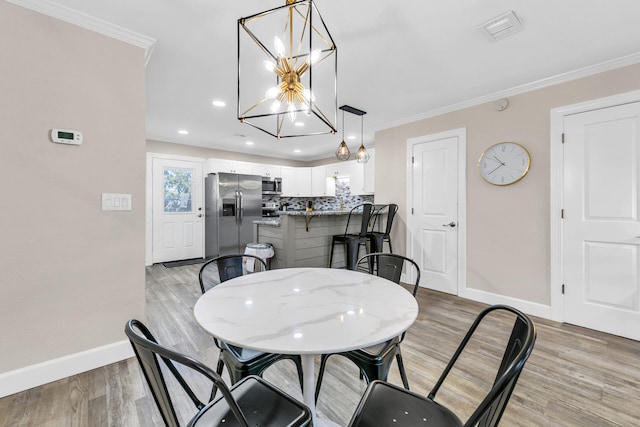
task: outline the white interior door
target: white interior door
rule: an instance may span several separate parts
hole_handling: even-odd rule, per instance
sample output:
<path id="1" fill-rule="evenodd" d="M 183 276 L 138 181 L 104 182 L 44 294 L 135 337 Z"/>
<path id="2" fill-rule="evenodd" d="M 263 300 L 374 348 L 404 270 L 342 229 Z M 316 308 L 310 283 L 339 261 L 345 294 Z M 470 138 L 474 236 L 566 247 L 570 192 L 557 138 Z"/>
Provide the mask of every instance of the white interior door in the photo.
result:
<path id="1" fill-rule="evenodd" d="M 640 148 L 640 102 L 565 117 L 564 172 L 563 268 L 565 289 L 564 318 L 566 322 L 638 340 L 640 335 L 640 222 L 638 217 Z"/>
<path id="2" fill-rule="evenodd" d="M 458 233 L 459 228 L 458 207 L 458 158 L 459 136 L 426 137 L 424 142 L 418 142 L 411 145 L 413 164 L 411 175 L 411 222 L 410 237 L 411 255 L 421 269 L 421 285 L 427 288 L 458 295 L 458 260 L 459 256 Z"/>
<path id="3" fill-rule="evenodd" d="M 158 158 L 154 158 L 152 168 L 152 199 L 153 211 L 152 215 L 153 251 L 153 263 L 204 257 L 203 244 L 203 190 L 202 163 L 187 161 Z"/>

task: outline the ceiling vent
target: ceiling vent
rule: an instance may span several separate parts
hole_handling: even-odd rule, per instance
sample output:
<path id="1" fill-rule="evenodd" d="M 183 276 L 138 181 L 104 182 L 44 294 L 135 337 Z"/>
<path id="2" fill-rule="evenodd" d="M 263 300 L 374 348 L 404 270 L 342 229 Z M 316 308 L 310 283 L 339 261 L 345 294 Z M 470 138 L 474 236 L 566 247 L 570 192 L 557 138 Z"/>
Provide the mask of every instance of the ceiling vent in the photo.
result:
<path id="1" fill-rule="evenodd" d="M 488 21 L 480 26 L 479 29 L 492 41 L 499 40 L 521 31 L 524 29 L 523 25 L 513 11 L 509 11 Z"/>

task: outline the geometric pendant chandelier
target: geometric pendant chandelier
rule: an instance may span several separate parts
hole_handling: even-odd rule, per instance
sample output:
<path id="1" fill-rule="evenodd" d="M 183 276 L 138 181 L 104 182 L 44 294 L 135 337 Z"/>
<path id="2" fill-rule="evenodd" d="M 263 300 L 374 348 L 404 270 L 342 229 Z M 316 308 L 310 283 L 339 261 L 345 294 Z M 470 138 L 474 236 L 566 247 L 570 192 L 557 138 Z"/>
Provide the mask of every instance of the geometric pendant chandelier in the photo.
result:
<path id="1" fill-rule="evenodd" d="M 299 1 L 287 0 L 285 5 L 243 18 L 238 19 L 238 92 L 237 117 L 240 122 L 248 124 L 279 139 L 283 138 L 336 133 L 337 109 L 337 48 L 324 22 L 312 0 Z"/>

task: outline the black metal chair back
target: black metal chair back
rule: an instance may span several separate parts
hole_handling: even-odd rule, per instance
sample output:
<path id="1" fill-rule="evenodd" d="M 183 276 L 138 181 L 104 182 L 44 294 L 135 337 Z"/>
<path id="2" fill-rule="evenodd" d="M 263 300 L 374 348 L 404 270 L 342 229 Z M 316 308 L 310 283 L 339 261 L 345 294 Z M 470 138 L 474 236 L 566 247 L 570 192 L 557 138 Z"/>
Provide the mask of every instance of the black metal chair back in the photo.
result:
<path id="1" fill-rule="evenodd" d="M 268 269 L 267 265 L 263 259 L 257 256 L 248 254 L 233 254 L 216 257 L 207 261 L 201 268 L 199 274 L 199 280 L 202 293 L 214 286 L 225 281 L 250 273 L 264 271 Z M 247 263 L 251 263 L 251 268 L 247 268 Z"/>
<path id="2" fill-rule="evenodd" d="M 160 359 L 182 387 L 194 405 L 195 409 L 202 410 L 206 404 L 199 399 L 175 366 L 174 362 L 184 365 L 207 377 L 222 394 L 223 398 L 227 401 L 231 410 L 242 426 L 248 426 L 247 422 L 236 402 L 233 398 L 228 388 L 220 376 L 207 367 L 188 357 L 160 346 L 145 325 L 138 320 L 132 319 L 125 325 L 125 332 L 130 341 L 134 351 L 157 406 L 166 425 L 170 427 L 176 427 L 180 426 L 160 364 Z"/>
<path id="3" fill-rule="evenodd" d="M 398 204 L 388 204 L 380 206 L 374 213 L 373 216 L 374 219 L 371 227 L 370 232 L 376 232 L 375 227 L 376 223 L 386 211 L 387 215 L 387 219 L 383 233 L 386 235 L 390 235 L 391 230 L 395 216 L 398 210 Z"/>
<path id="4" fill-rule="evenodd" d="M 125 326 L 125 332 L 130 341 L 161 415 L 166 425 L 170 427 L 179 427 L 179 423 L 160 363 L 161 360 L 193 403 L 195 414 L 189 423 L 188 427 L 219 425 L 228 425 L 246 427 L 250 425 L 273 426 L 308 426 L 312 420 L 310 410 L 304 405 L 257 376 L 250 376 L 237 383 L 230 390 L 218 374 L 205 365 L 190 357 L 160 346 L 151 333 L 142 322 L 132 319 Z M 213 385 L 211 394 L 207 403 L 200 400 L 180 371 L 187 372 L 183 369 L 177 369 L 181 365 L 208 379 Z M 222 398 L 213 401 L 216 390 L 221 392 Z"/>
<path id="5" fill-rule="evenodd" d="M 536 329 L 534 324 L 525 314 L 514 308 L 502 305 L 496 305 L 487 308 L 480 313 L 472 325 L 429 395 L 429 399 L 434 400 L 438 391 L 476 330 L 486 316 L 495 311 L 507 311 L 512 313 L 516 316 L 509 340 L 506 346 L 495 380 L 491 389 L 464 425 L 469 426 L 493 427 L 498 425 L 504 411 L 523 368 L 534 347 L 536 336 Z"/>
<path id="6" fill-rule="evenodd" d="M 370 274 L 374 274 L 392 281 L 399 284 L 400 282 L 402 273 L 404 269 L 404 265 L 407 264 L 414 270 L 415 276 L 415 280 L 412 286 L 412 293 L 415 298 L 419 285 L 421 275 L 419 266 L 411 259 L 401 255 L 389 253 L 371 253 L 365 255 L 358 260 L 357 264 L 360 269 L 368 269 Z"/>
<path id="7" fill-rule="evenodd" d="M 500 305 L 485 308 L 477 317 L 463 339 L 427 398 L 383 381 L 373 381 L 366 390 L 350 422 L 348 427 L 375 427 L 393 422 L 396 427 L 412 427 L 422 424 L 426 418 L 431 425 L 441 427 L 494 427 L 498 425 L 522 370 L 533 349 L 536 338 L 536 329 L 534 324 L 525 314 L 511 307 Z M 486 318 L 492 312 L 502 312 L 511 313 L 515 318 L 509 337 L 494 380 L 488 392 L 481 400 L 467 420 L 463 422 L 454 412 L 454 408 L 446 407 L 435 401 L 436 395 L 476 331 Z M 492 341 L 491 346 L 496 345 Z"/>
<path id="8" fill-rule="evenodd" d="M 354 207 L 350 210 L 347 221 L 344 234 L 343 236 L 346 237 L 350 234 L 349 231 L 349 225 L 351 221 L 352 216 L 361 216 L 356 213 L 362 210 L 360 231 L 357 233 L 350 233 L 355 234 L 361 237 L 365 237 L 369 229 L 369 225 L 375 205 L 369 202 L 365 202 Z"/>

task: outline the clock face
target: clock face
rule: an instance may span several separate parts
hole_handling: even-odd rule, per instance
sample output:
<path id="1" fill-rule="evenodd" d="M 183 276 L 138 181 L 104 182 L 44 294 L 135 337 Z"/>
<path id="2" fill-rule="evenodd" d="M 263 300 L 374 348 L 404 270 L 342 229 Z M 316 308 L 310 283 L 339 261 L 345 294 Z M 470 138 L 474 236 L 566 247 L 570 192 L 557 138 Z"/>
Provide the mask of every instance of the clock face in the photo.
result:
<path id="1" fill-rule="evenodd" d="M 495 185 L 507 185 L 515 183 L 524 177 L 529 170 L 531 161 L 528 151 L 522 146 L 516 143 L 510 142 L 502 142 L 494 145 L 488 148 L 481 156 L 478 163 L 479 170 L 482 177 L 488 182 Z"/>

